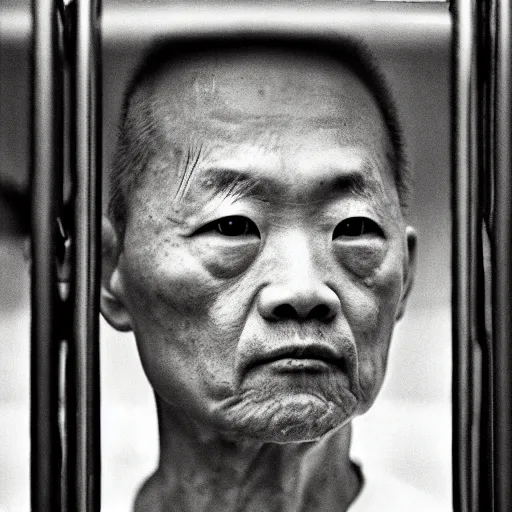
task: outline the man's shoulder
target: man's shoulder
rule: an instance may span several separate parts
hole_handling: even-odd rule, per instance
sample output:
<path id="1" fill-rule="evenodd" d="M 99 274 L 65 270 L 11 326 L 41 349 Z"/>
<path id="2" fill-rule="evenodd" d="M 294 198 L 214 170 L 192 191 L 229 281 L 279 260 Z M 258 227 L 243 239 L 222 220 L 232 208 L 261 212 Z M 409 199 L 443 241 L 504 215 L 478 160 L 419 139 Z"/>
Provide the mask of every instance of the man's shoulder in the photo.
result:
<path id="1" fill-rule="evenodd" d="M 392 475 L 376 468 L 370 468 L 365 465 L 363 477 L 363 485 L 359 494 L 356 499 L 350 507 L 348 512 L 401 512 L 414 510 L 414 512 L 452 512 L 452 507 L 447 504 L 437 500 L 435 497 L 426 492 L 398 479 Z"/>

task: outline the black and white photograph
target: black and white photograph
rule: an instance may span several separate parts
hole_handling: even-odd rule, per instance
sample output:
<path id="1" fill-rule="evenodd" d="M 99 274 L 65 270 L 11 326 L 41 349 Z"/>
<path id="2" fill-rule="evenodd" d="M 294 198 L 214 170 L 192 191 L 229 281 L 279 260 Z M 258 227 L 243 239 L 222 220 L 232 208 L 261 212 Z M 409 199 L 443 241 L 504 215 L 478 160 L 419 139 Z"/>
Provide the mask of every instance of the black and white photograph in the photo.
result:
<path id="1" fill-rule="evenodd" d="M 512 263 L 512 0 L 0 0 L 0 512 L 512 512 Z"/>

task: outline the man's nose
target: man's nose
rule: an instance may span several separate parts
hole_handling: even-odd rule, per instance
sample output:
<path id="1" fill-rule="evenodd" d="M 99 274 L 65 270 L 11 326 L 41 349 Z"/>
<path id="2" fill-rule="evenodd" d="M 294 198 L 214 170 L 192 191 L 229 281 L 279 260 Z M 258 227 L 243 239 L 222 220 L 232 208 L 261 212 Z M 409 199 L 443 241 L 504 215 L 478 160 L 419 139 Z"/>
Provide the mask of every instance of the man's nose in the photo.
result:
<path id="1" fill-rule="evenodd" d="M 341 310 L 341 304 L 338 296 L 322 277 L 326 274 L 325 264 L 310 251 L 304 240 L 300 241 L 295 238 L 295 240 L 282 240 L 279 261 L 273 274 L 275 278 L 260 291 L 257 304 L 260 315 L 265 319 L 270 321 L 291 320 L 305 321 L 310 320 L 331 321 Z"/>

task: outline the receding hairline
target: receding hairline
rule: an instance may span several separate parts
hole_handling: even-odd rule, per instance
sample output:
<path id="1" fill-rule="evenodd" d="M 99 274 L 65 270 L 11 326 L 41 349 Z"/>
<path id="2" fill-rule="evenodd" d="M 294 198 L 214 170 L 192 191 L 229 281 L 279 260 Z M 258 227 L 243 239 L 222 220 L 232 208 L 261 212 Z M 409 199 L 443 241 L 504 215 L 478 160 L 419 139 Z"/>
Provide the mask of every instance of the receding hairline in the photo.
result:
<path id="1" fill-rule="evenodd" d="M 281 56 L 289 60 L 303 63 L 309 59 L 315 59 L 320 66 L 324 63 L 349 72 L 364 85 L 383 117 L 386 130 L 390 137 L 395 163 L 394 176 L 402 207 L 406 205 L 407 199 L 408 179 L 400 127 L 389 88 L 373 57 L 361 42 L 353 40 L 332 41 L 279 38 L 251 38 L 232 38 L 225 40 L 197 40 L 159 43 L 152 48 L 133 77 L 126 91 L 120 129 L 120 140 L 114 161 L 109 211 L 114 221 L 124 222 L 127 208 L 127 200 L 131 190 L 143 171 L 145 157 L 148 162 L 152 144 L 157 145 L 151 138 L 158 136 L 154 129 L 155 119 L 151 119 L 156 94 L 151 97 L 151 92 L 162 79 L 175 73 L 173 78 L 179 81 L 181 73 L 186 69 L 190 70 L 196 64 L 225 59 L 240 62 L 244 59 L 257 60 L 258 55 Z M 146 137 L 146 145 L 137 144 L 133 132 L 137 130 Z M 123 151 L 131 151 L 132 158 L 123 158 Z M 131 165 L 135 159 L 140 162 L 138 167 Z M 123 160 L 125 165 L 132 168 L 133 172 L 123 167 Z"/>
<path id="2" fill-rule="evenodd" d="M 136 90 L 129 107 L 136 110 L 145 109 L 154 127 L 154 136 L 160 136 L 160 146 L 167 148 L 163 153 L 178 154 L 187 153 L 192 139 L 198 140 L 213 137 L 233 142 L 247 130 L 255 138 L 286 127 L 335 128 L 350 126 L 350 130 L 340 130 L 353 141 L 385 140 L 386 148 L 390 142 L 378 104 L 374 96 L 352 70 L 328 57 L 287 51 L 281 48 L 261 48 L 257 47 L 218 51 L 214 49 L 200 54 L 187 55 L 185 59 L 168 61 Z"/>
<path id="3" fill-rule="evenodd" d="M 257 36 L 210 40 L 194 39 L 177 42 L 166 42 L 157 44 L 150 50 L 130 82 L 125 94 L 122 114 L 123 118 L 130 113 L 130 104 L 139 91 L 146 95 L 163 83 L 175 80 L 174 87 L 185 89 L 190 86 L 194 75 L 194 79 L 207 78 L 208 72 L 220 73 L 232 63 L 234 71 L 243 69 L 244 74 L 249 75 L 258 65 L 270 74 L 277 61 L 292 72 L 294 67 L 303 66 L 308 60 L 324 76 L 329 73 L 348 72 L 362 83 L 381 109 L 381 104 L 366 75 L 369 67 L 384 81 L 383 77 L 376 68 L 375 60 L 362 43 L 351 39 L 337 44 L 319 40 L 284 38 L 261 38 Z M 344 48 L 344 53 L 336 52 L 338 47 Z M 173 99 L 166 96 L 165 103 Z M 365 61 L 365 66 L 361 66 L 361 60 Z M 208 86 L 205 79 L 202 85 Z"/>
<path id="4" fill-rule="evenodd" d="M 279 122 L 280 117 L 300 118 L 305 112 L 309 117 L 312 109 L 325 108 L 322 117 L 333 119 L 339 116 L 340 110 L 350 110 L 368 108 L 380 110 L 374 96 L 351 69 L 327 57 L 320 58 L 312 55 L 292 53 L 279 49 L 248 49 L 234 51 L 210 52 L 200 55 L 192 55 L 186 60 L 168 62 L 159 72 L 150 78 L 147 88 L 142 85 L 138 90 L 138 101 L 149 101 L 160 109 L 153 114 L 168 122 L 173 118 L 179 120 L 207 115 L 227 120 L 231 117 L 258 118 L 267 116 Z M 309 110 L 300 110 L 302 105 L 309 106 Z"/>

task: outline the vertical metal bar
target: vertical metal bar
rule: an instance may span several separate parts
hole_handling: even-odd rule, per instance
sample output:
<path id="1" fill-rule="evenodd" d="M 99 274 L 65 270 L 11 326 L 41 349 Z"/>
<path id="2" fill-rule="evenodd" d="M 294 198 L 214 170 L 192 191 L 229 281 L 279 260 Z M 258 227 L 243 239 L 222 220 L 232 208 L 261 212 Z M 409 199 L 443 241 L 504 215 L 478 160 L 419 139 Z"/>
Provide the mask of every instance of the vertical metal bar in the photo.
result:
<path id="1" fill-rule="evenodd" d="M 478 320 L 477 297 L 479 220 L 477 207 L 478 187 L 477 128 L 476 33 L 477 13 L 475 0 L 460 0 L 454 2 L 453 69 L 452 91 L 454 115 L 453 119 L 452 170 L 453 243 L 452 252 L 453 280 L 453 390 L 453 502 L 455 511 L 467 512 L 475 510 L 475 498 L 472 485 L 475 462 L 472 434 L 475 422 L 473 407 L 474 376 L 473 369 L 473 352 L 478 334 Z"/>
<path id="2" fill-rule="evenodd" d="M 59 56 L 57 7 L 55 0 L 33 0 L 32 11 L 34 23 L 32 63 L 32 126 L 31 149 L 31 187 L 32 191 L 31 214 L 32 231 L 31 334 L 31 500 L 33 511 L 58 511 L 60 506 L 60 450 L 58 416 L 59 350 L 56 310 L 58 306 L 56 270 L 57 244 L 57 220 L 60 192 L 62 157 L 62 122 L 61 73 Z"/>
<path id="3" fill-rule="evenodd" d="M 493 313 L 494 361 L 494 403 L 495 512 L 504 512 L 510 510 L 512 499 L 512 139 L 511 117 L 512 113 L 512 52 L 512 18 L 510 0 L 496 0 L 496 46 L 494 106 L 494 166 L 494 202 L 492 248 L 493 270 Z"/>
<path id="4" fill-rule="evenodd" d="M 492 183 L 494 144 L 493 108 L 494 102 L 495 63 L 493 19 L 494 0 L 482 0 L 479 4 L 478 41 L 479 123 L 480 131 L 478 137 L 480 175 L 481 179 L 479 184 L 481 207 L 482 241 L 480 287 L 481 305 L 478 312 L 482 315 L 482 346 L 482 372 L 480 404 L 480 427 L 478 481 L 478 510 L 493 510 L 494 496 L 494 429 L 494 363 L 495 359 L 490 312 L 492 308 L 492 270 L 490 263 L 489 223 L 492 204 Z"/>
<path id="5" fill-rule="evenodd" d="M 71 351 L 75 373 L 75 380 L 76 430 L 68 434 L 74 435 L 74 491 L 75 509 L 79 512 L 99 511 L 101 499 L 100 492 L 100 417 L 99 390 L 99 287 L 100 271 L 101 177 L 100 32 L 100 0 L 76 0 L 75 49 L 74 62 L 75 124 L 74 128 L 75 176 L 75 228 L 74 337 Z"/>

